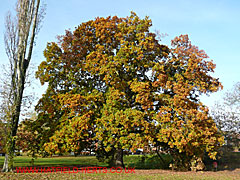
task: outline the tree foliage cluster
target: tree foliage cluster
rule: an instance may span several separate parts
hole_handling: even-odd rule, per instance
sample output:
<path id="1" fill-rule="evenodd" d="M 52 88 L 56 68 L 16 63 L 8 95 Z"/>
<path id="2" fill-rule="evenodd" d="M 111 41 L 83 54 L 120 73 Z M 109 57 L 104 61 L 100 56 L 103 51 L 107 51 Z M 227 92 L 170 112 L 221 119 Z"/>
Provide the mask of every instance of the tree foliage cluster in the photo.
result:
<path id="1" fill-rule="evenodd" d="M 140 19 L 133 11 L 130 16 L 125 18 L 114 17 L 98 18 L 81 24 L 72 32 L 67 30 L 65 35 L 59 37 L 57 42 L 48 43 L 44 52 L 45 60 L 40 65 L 36 74 L 42 84 L 49 84 L 46 92 L 39 101 L 36 107 L 38 118 L 31 125 L 38 133 L 41 140 L 42 148 L 50 154 L 60 154 L 66 152 L 73 152 L 77 153 L 88 148 L 94 149 L 99 158 L 108 159 L 111 166 L 124 166 L 122 158 L 123 150 L 129 150 L 134 151 L 139 148 L 143 148 L 147 146 L 161 147 L 171 153 L 174 158 L 173 164 L 174 168 L 189 168 L 192 162 L 202 158 L 205 151 L 211 158 L 215 158 L 217 148 L 222 145 L 223 139 L 214 122 L 210 116 L 208 108 L 198 100 L 200 95 L 215 92 L 222 88 L 221 83 L 215 78 L 210 75 L 214 71 L 215 65 L 208 58 L 207 54 L 196 46 L 192 45 L 187 35 L 182 35 L 172 40 L 171 47 L 161 44 L 156 34 L 149 31 L 152 23 L 148 17 Z"/>

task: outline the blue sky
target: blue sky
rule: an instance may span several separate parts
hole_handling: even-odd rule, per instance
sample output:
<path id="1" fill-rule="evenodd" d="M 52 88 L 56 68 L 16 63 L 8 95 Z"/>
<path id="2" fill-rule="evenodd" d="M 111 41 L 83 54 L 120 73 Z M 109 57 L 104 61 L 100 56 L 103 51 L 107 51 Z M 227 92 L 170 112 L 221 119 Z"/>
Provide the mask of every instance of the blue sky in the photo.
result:
<path id="1" fill-rule="evenodd" d="M 233 84 L 240 80 L 240 52 L 238 43 L 240 42 L 240 1 L 236 0 L 169 0 L 121 0 L 117 1 L 109 0 L 94 0 L 90 1 L 82 0 L 43 0 L 47 5 L 47 9 L 42 28 L 37 38 L 37 44 L 34 49 L 33 62 L 37 65 L 44 60 L 43 51 L 47 42 L 56 41 L 56 36 L 64 34 L 65 29 L 73 29 L 81 23 L 99 16 L 105 17 L 111 15 L 116 15 L 122 17 L 130 16 L 130 11 L 134 11 L 142 18 L 149 16 L 153 23 L 152 31 L 157 30 L 163 33 L 167 33 L 169 35 L 163 39 L 162 43 L 166 44 L 170 44 L 170 40 L 179 35 L 184 34 L 188 34 L 192 43 L 205 51 L 214 62 L 217 67 L 213 76 L 219 78 L 224 87 L 223 91 L 213 94 L 209 97 L 202 97 L 202 101 L 208 106 L 212 106 L 216 100 L 220 100 L 224 92 L 232 88 Z M 1 0 L 0 9 L 0 64 L 7 63 L 7 58 L 5 54 L 3 38 L 4 26 L 4 18 L 8 10 L 13 10 L 16 0 Z M 39 84 L 38 89 L 39 94 L 43 93 L 44 89 Z"/>

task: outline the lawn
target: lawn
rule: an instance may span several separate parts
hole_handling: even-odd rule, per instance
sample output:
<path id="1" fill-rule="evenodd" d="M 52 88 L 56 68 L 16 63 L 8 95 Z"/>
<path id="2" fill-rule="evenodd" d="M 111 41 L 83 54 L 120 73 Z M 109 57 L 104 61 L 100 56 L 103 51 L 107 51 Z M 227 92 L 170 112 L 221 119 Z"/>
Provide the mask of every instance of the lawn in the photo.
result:
<path id="1" fill-rule="evenodd" d="M 104 166 L 108 165 L 106 163 L 102 163 L 97 160 L 95 156 L 87 156 L 75 157 L 69 156 L 71 157 L 53 157 L 41 158 L 37 158 L 34 162 L 34 166 Z M 28 166 L 32 166 L 31 161 L 31 157 L 23 156 L 18 156 L 14 158 L 14 166 L 17 167 Z M 4 161 L 4 157 L 0 157 L 0 166 L 2 166 Z"/>
<path id="2" fill-rule="evenodd" d="M 67 157 L 55 157 L 41 158 L 37 158 L 34 162 L 34 166 L 71 166 L 84 167 L 88 166 L 97 167 L 107 167 L 108 165 L 107 163 L 101 162 L 98 161 L 95 156 L 80 156 L 76 157 L 71 156 Z M 157 156 L 153 156 L 149 155 L 148 156 L 138 155 L 131 155 L 127 156 L 124 156 L 124 163 L 126 167 L 134 167 L 137 169 L 163 169 L 162 164 L 159 160 Z M 23 156 L 18 156 L 14 158 L 14 166 L 17 167 L 28 166 L 32 166 L 31 161 L 31 157 Z M 168 155 L 164 155 L 163 157 L 166 162 L 170 162 L 172 158 Z M 2 166 L 4 161 L 4 157 L 0 157 L 0 166 Z"/>
<path id="3" fill-rule="evenodd" d="M 44 179 L 85 179 L 92 180 L 96 179 L 105 180 L 113 180 L 117 179 L 136 180 L 134 179 L 143 180 L 172 179 L 180 180 L 183 179 L 204 179 L 208 180 L 231 179 L 240 179 L 240 164 L 231 170 L 223 170 L 215 172 L 210 171 L 198 172 L 178 172 L 167 170 L 156 169 L 157 167 L 161 167 L 161 163 L 158 164 L 156 161 L 158 160 L 156 156 L 148 156 L 144 158 L 144 156 L 136 155 L 132 155 L 130 156 L 125 156 L 124 160 L 126 167 L 134 167 L 136 168 L 128 173 L 126 173 L 123 169 L 122 173 L 116 173 L 116 171 L 111 171 L 109 167 L 105 173 L 97 171 L 93 171 L 73 173 L 64 173 L 58 172 L 48 173 L 44 172 L 40 173 L 0 173 L 0 179 L 12 179 L 20 180 L 29 179 L 35 179 L 39 180 Z M 87 167 L 107 167 L 107 163 L 100 162 L 93 156 L 81 156 L 79 157 L 61 157 L 43 158 L 39 158 L 35 160 L 34 166 L 39 168 L 44 167 L 67 167 L 71 168 L 76 167 L 80 168 Z M 14 163 L 15 167 L 33 167 L 30 163 L 31 157 L 19 156 L 15 158 Z M 240 155 L 235 153 L 230 157 L 233 158 L 231 162 L 238 163 Z M 0 157 L 0 166 L 3 166 L 4 157 Z M 167 162 L 170 160 L 169 156 L 165 155 L 164 158 Z M 224 161 L 229 162 L 231 161 L 225 157 Z"/>

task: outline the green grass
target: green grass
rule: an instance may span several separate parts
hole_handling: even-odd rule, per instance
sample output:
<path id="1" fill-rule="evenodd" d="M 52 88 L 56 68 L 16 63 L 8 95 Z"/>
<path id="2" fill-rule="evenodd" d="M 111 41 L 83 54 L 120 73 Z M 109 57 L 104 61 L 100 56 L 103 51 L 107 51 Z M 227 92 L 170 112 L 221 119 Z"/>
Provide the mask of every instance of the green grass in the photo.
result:
<path id="1" fill-rule="evenodd" d="M 37 158 L 34 162 L 34 166 L 76 166 L 80 167 L 89 166 L 93 166 L 106 167 L 109 165 L 105 162 L 99 162 L 96 158 L 95 156 L 81 156 L 77 157 L 57 157 L 41 158 Z M 124 156 L 124 163 L 126 167 L 134 167 L 137 169 L 164 169 L 164 166 L 156 155 L 149 155 L 145 156 L 141 155 L 131 155 L 127 156 Z M 14 158 L 14 167 L 32 166 L 31 161 L 31 157 L 23 156 L 18 156 Z M 171 161 L 171 157 L 168 155 L 163 155 L 163 159 L 167 162 L 169 163 Z M 2 166 L 4 161 L 4 157 L 0 157 L 0 166 Z"/>
<path id="2" fill-rule="evenodd" d="M 82 167 L 91 166 L 106 167 L 109 165 L 105 162 L 99 162 L 96 158 L 95 156 L 84 156 L 74 157 L 70 156 L 72 157 L 57 157 L 41 158 L 37 158 L 34 162 L 34 166 L 73 166 Z M 154 155 L 149 155 L 145 156 L 141 155 L 130 155 L 128 156 L 124 156 L 124 163 L 126 167 L 134 167 L 137 169 L 167 169 L 168 166 L 171 160 L 171 156 L 169 155 L 162 155 L 163 158 L 166 163 L 165 165 L 162 163 L 158 156 Z M 240 168 L 240 153 L 235 152 L 231 152 L 229 153 L 225 153 L 218 162 L 218 169 L 221 170 L 233 170 L 237 168 Z M 32 166 L 31 161 L 31 157 L 23 156 L 18 156 L 14 158 L 14 167 Z M 212 160 L 207 159 L 209 160 L 207 162 L 206 160 L 208 170 L 211 170 L 212 166 Z M 5 157 L 0 157 L 0 167 L 3 166 L 4 158 Z"/>
<path id="3" fill-rule="evenodd" d="M 0 180 L 11 179 L 21 180 L 28 179 L 35 179 L 39 180 L 44 179 L 62 180 L 69 179 L 86 179 L 91 180 L 95 179 L 106 180 L 113 180 L 117 179 L 132 180 L 138 179 L 139 180 L 147 180 L 170 179 L 174 179 L 178 180 L 189 179 L 195 180 L 196 179 L 217 180 L 226 179 L 240 179 L 240 169 L 232 171 L 210 172 L 176 172 L 168 170 L 159 170 L 162 166 L 157 156 L 153 156 L 149 155 L 143 159 L 144 156 L 136 155 L 124 156 L 124 162 L 127 167 L 136 167 L 135 173 L 128 174 L 124 173 L 109 173 L 111 169 L 108 169 L 108 173 L 56 173 L 0 173 Z M 43 158 L 39 158 L 35 160 L 35 166 L 55 167 L 60 166 L 64 167 L 68 166 L 70 167 L 95 166 L 99 166 L 106 167 L 107 165 L 106 163 L 100 162 L 93 156 L 82 156 L 78 157 L 61 157 Z M 14 163 L 15 167 L 32 166 L 30 163 L 31 159 L 30 157 L 23 156 L 19 156 L 14 159 Z M 229 158 L 225 157 L 224 161 L 237 163 L 239 162 L 240 153 L 234 153 L 228 157 L 233 158 L 232 162 Z M 171 160 L 171 157 L 167 155 L 163 155 L 164 160 L 167 162 Z M 0 157 L 0 166 L 3 166 L 4 157 Z M 240 168 L 239 166 L 235 168 Z"/>
<path id="4" fill-rule="evenodd" d="M 107 164 L 98 161 L 95 156 L 83 156 L 79 157 L 57 157 L 39 158 L 35 159 L 34 164 L 34 166 L 107 166 Z M 31 161 L 31 157 L 23 156 L 18 156 L 14 158 L 14 165 L 15 167 L 32 166 Z M 0 166 L 2 166 L 4 161 L 4 157 L 0 157 Z"/>

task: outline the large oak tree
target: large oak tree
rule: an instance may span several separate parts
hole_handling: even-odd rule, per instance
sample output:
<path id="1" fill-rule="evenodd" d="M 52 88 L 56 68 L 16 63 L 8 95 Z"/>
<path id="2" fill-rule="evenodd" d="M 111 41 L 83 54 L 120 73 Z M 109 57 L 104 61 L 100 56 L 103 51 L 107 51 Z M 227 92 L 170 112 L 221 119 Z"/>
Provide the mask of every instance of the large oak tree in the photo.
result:
<path id="1" fill-rule="evenodd" d="M 123 150 L 135 150 L 149 145 L 166 147 L 173 155 L 175 167 L 184 165 L 188 169 L 190 161 L 201 157 L 206 150 L 213 159 L 216 154 L 216 148 L 222 144 L 222 138 L 218 131 L 214 122 L 208 114 L 208 108 L 199 101 L 199 95 L 217 91 L 221 86 L 220 82 L 209 74 L 214 71 L 215 65 L 208 58 L 205 52 L 192 45 L 186 34 L 176 37 L 172 42 L 172 48 L 162 45 L 158 40 L 157 35 L 149 30 L 152 24 L 149 18 L 140 19 L 134 12 L 130 17 L 122 18 L 116 17 L 98 18 L 81 24 L 72 32 L 67 30 L 65 35 L 59 37 L 59 43 L 49 42 L 44 52 L 46 60 L 41 63 L 37 72 L 37 76 L 43 84 L 48 82 L 48 89 L 39 102 L 36 108 L 40 114 L 36 122 L 50 128 L 48 132 L 44 135 L 49 138 L 44 146 L 49 153 L 76 152 L 93 146 L 100 157 L 109 159 L 110 166 L 123 166 Z M 185 161 L 178 162 L 179 157 L 183 157 Z"/>

